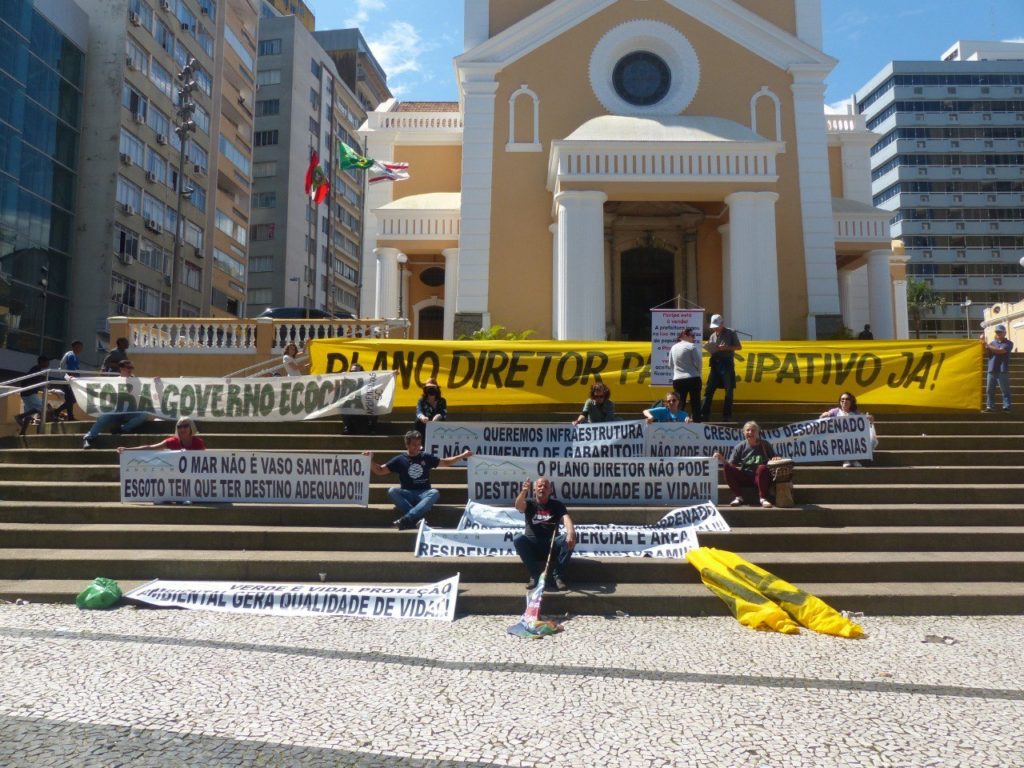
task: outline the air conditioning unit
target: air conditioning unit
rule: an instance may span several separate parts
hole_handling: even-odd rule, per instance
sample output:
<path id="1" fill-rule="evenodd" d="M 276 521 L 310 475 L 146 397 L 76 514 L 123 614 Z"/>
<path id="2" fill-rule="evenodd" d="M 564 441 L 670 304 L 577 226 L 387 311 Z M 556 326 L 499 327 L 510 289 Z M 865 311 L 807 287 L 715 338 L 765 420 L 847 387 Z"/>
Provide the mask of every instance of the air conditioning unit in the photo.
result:
<path id="1" fill-rule="evenodd" d="M 131 56 L 126 56 L 126 69 L 133 72 L 136 68 L 134 61 Z"/>
<path id="2" fill-rule="evenodd" d="M 170 275 L 165 274 L 163 277 L 164 284 L 168 286 L 172 285 L 172 279 Z"/>
<path id="3" fill-rule="evenodd" d="M 200 10 L 202 15 L 207 16 L 209 15 L 209 9 L 207 6 L 203 5 Z"/>
<path id="4" fill-rule="evenodd" d="M 129 13 L 129 19 L 130 23 L 134 26 L 141 26 L 141 18 L 137 12 L 131 11 Z"/>
<path id="5" fill-rule="evenodd" d="M 135 211 L 132 205 L 128 203 L 123 203 L 121 207 L 122 212 L 126 215 L 130 216 L 134 215 Z"/>
<path id="6" fill-rule="evenodd" d="M 133 118 L 134 122 L 141 125 L 145 123 L 145 116 L 141 113 L 137 112 L 133 114 Z"/>
<path id="7" fill-rule="evenodd" d="M 171 6 L 169 0 L 160 0 L 160 8 L 165 11 L 171 11 Z"/>
<path id="8" fill-rule="evenodd" d="M 125 265 L 130 264 L 132 260 L 129 254 L 120 252 L 117 252 L 116 255 L 118 261 Z"/>
<path id="9" fill-rule="evenodd" d="M 168 141 L 167 135 L 163 134 L 157 134 L 156 140 L 159 145 L 167 145 Z"/>
<path id="10" fill-rule="evenodd" d="M 148 219 L 145 223 L 146 228 L 156 233 L 161 233 L 162 229 L 161 225 L 154 219 Z"/>
<path id="11" fill-rule="evenodd" d="M 193 167 L 193 171 L 195 175 L 202 176 L 206 174 L 206 169 L 203 165 L 195 164 Z"/>
<path id="12" fill-rule="evenodd" d="M 157 181 L 157 175 L 152 171 L 146 171 L 146 182 L 153 183 Z"/>
<path id="13" fill-rule="evenodd" d="M 123 164 L 129 166 L 133 166 L 133 160 L 130 154 L 126 153 L 120 153 L 120 159 Z"/>
<path id="14" fill-rule="evenodd" d="M 181 22 L 180 27 L 181 31 L 190 31 L 190 25 L 186 22 Z"/>
<path id="15" fill-rule="evenodd" d="M 204 258 L 203 249 L 195 245 L 194 250 L 194 255 L 196 259 L 201 260 Z"/>
<path id="16" fill-rule="evenodd" d="M 246 99 L 244 95 L 240 94 L 239 93 L 238 100 L 239 105 L 243 105 L 244 106 L 246 102 Z"/>

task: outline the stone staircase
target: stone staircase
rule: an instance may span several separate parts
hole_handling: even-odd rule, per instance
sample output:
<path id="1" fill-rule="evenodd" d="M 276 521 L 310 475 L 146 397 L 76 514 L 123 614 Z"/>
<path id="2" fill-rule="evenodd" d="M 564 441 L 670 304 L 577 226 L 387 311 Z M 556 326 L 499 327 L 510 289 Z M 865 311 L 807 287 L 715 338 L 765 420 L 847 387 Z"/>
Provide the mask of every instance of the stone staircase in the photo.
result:
<path id="1" fill-rule="evenodd" d="M 385 495 L 391 478 L 374 478 L 368 507 L 237 505 L 122 505 L 119 500 L 116 445 L 140 445 L 168 433 L 166 425 L 148 424 L 147 434 L 100 438 L 100 449 L 81 449 L 82 424 L 60 424 L 57 434 L 0 439 L 0 600 L 69 601 L 95 575 L 111 576 L 126 589 L 154 578 L 284 582 L 337 582 L 360 583 L 423 583 L 461 573 L 459 612 L 516 615 L 524 606 L 525 569 L 515 558 L 417 559 L 412 554 L 415 532 L 397 532 L 388 525 L 395 515 Z M 1024 356 L 1013 357 L 1014 414 L 876 412 L 881 445 L 872 466 L 849 470 L 835 465 L 797 465 L 795 479 L 796 509 L 723 508 L 732 533 L 700 535 L 701 544 L 732 550 L 842 608 L 874 614 L 1015 614 L 1024 612 L 1024 478 L 1016 471 L 1024 462 Z M 723 614 L 726 608 L 701 585 L 694 569 L 684 562 L 641 559 L 580 560 L 571 564 L 572 591 L 545 596 L 546 613 L 677 615 Z M 397 413 L 381 424 L 381 435 L 359 437 L 342 435 L 339 422 L 200 425 L 210 448 L 339 451 L 375 450 L 379 461 L 400 451 L 409 414 Z M 432 473 L 442 498 L 427 519 L 435 527 L 454 527 L 466 500 L 466 469 L 452 467 Z M 762 404 L 739 404 L 737 416 L 771 426 L 816 416 L 822 404 Z M 457 413 L 463 420 L 569 421 L 571 412 L 509 413 Z M 572 506 L 573 518 L 580 523 L 624 522 L 620 508 Z M 629 520 L 652 524 L 666 507 L 629 509 Z M 639 408 L 617 403 L 620 413 L 639 412 Z M 727 487 L 720 485 L 720 501 L 730 498 Z"/>

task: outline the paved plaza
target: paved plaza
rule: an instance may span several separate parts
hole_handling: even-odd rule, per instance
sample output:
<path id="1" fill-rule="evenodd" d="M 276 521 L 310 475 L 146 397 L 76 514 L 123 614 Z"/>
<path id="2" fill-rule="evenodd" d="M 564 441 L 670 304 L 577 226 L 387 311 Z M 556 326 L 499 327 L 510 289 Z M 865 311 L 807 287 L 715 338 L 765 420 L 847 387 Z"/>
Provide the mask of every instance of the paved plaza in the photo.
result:
<path id="1" fill-rule="evenodd" d="M 568 617 L 564 634 L 536 642 L 504 634 L 513 617 L 467 617 L 453 623 L 276 617 L 124 608 L 109 612 L 85 612 L 70 606 L 0 605 L 0 766 L 589 766 L 1024 766 L 1024 664 L 1024 618 L 864 618 L 868 638 L 854 641 L 815 635 L 784 636 L 752 631 L 727 618 Z"/>

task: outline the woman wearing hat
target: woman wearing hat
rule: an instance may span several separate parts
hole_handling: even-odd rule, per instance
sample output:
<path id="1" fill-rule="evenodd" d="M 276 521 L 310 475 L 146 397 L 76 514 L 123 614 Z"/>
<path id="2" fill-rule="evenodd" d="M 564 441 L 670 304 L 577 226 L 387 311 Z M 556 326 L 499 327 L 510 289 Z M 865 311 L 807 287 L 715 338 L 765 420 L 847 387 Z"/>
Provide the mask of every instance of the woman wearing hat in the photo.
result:
<path id="1" fill-rule="evenodd" d="M 425 443 L 425 430 L 427 422 L 447 420 L 447 404 L 445 398 L 441 396 L 441 389 L 436 379 L 430 378 L 423 386 L 423 393 L 417 403 L 415 429 L 420 433 Z"/>

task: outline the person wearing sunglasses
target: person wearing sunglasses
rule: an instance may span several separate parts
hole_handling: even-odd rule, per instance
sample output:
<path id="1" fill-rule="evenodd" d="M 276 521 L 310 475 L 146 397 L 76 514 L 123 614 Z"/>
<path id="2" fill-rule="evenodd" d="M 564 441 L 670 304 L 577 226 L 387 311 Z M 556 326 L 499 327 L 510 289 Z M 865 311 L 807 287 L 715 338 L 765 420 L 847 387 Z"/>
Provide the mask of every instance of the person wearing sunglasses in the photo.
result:
<path id="1" fill-rule="evenodd" d="M 193 420 L 188 417 L 182 417 L 177 420 L 175 435 L 170 436 L 157 443 L 150 445 L 131 447 L 120 446 L 116 449 L 119 454 L 128 451 L 148 450 L 195 451 L 202 451 L 206 449 L 205 443 L 199 435 L 198 430 Z"/>
<path id="2" fill-rule="evenodd" d="M 151 414 L 144 412 L 120 412 L 99 415 L 96 420 L 83 439 L 83 448 L 89 449 L 94 447 L 93 443 L 103 431 L 108 431 L 112 434 L 123 434 L 133 432 L 151 419 Z M 122 379 L 135 378 L 134 366 L 130 360 L 126 359 L 118 362 L 118 373 Z M 119 378 L 114 381 L 120 383 Z"/>
<path id="3" fill-rule="evenodd" d="M 843 418 L 855 415 L 864 415 L 869 420 L 873 451 L 878 448 L 878 442 L 874 425 L 874 417 L 869 414 L 863 414 L 858 410 L 857 399 L 851 392 L 843 392 L 839 398 L 837 406 L 827 410 L 821 414 L 820 419 L 830 419 Z M 863 466 L 860 461 L 843 461 L 843 467 L 848 468 L 854 467 L 858 468 Z"/>
<path id="4" fill-rule="evenodd" d="M 655 406 L 642 411 L 647 423 L 664 422 L 690 422 L 691 420 L 686 411 L 681 409 L 681 401 L 679 395 L 674 391 L 667 394 L 664 400 L 664 406 Z"/>
<path id="5" fill-rule="evenodd" d="M 616 420 L 613 403 L 610 398 L 610 390 L 602 381 L 592 384 L 590 391 L 590 396 L 583 405 L 581 412 L 573 422 L 574 426 L 584 423 L 602 423 Z"/>

